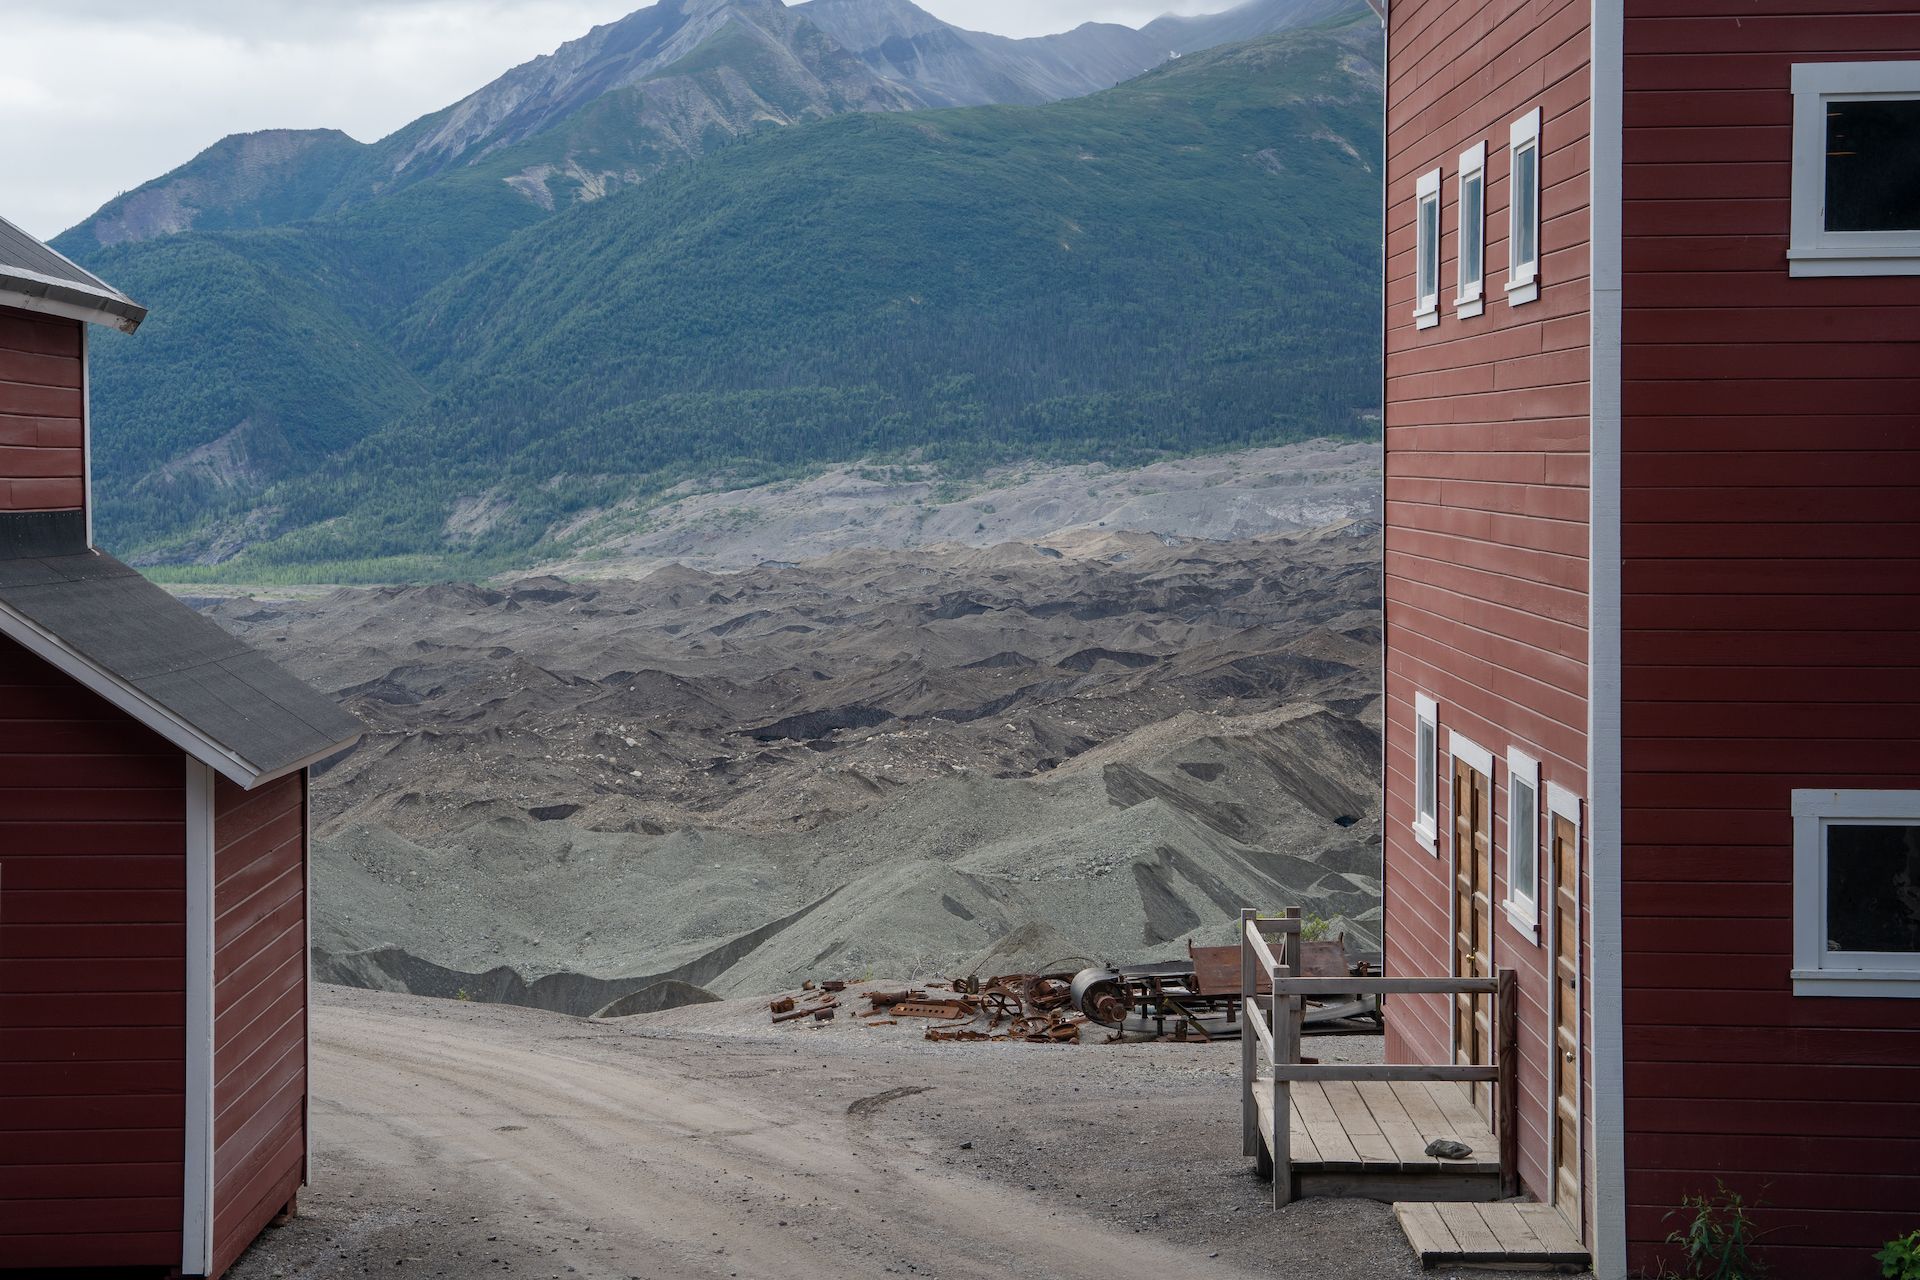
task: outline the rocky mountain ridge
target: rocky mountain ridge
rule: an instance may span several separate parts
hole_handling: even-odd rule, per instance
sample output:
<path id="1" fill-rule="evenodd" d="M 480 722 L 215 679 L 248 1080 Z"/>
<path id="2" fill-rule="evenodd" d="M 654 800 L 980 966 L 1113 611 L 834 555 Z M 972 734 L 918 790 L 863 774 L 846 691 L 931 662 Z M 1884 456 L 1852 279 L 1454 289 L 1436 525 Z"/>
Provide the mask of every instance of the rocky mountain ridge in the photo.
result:
<path id="1" fill-rule="evenodd" d="M 1019 39 L 967 30 L 943 21 L 908 0 L 809 0 L 795 7 L 889 81 L 907 87 L 927 106 L 968 106 L 994 103 L 1035 104 L 1084 95 L 1108 88 L 1165 61 L 1174 50 L 1153 36 L 1115 23 L 1090 23 L 1056 35 Z"/>
<path id="2" fill-rule="evenodd" d="M 1251 0 L 1210 18 L 1164 18 L 1140 30 L 1093 22 L 1056 35 L 1018 39 L 964 30 L 904 0 L 811 0 L 790 7 L 778 0 L 661 0 L 505 72 L 472 94 L 373 143 L 359 143 L 336 130 L 267 130 L 224 137 L 184 165 L 110 201 L 54 241 L 69 256 L 186 231 L 284 225 L 352 207 L 452 171 L 477 168 L 545 210 L 601 196 L 750 131 L 843 113 L 998 103 L 1035 104 L 1084 95 L 1124 82 L 1179 53 L 1309 25 L 1354 7 L 1356 0 Z"/>
<path id="3" fill-rule="evenodd" d="M 850 112 L 768 129 L 598 200 L 565 202 L 614 152 L 569 171 L 550 145 L 596 132 L 625 147 L 680 84 L 709 110 L 735 85 L 743 117 L 769 110 L 722 60 L 601 95 L 566 124 L 343 212 L 292 226 L 184 233 L 102 249 L 86 263 L 153 308 L 138 338 L 99 342 L 93 356 L 96 464 L 107 545 L 143 564 L 231 564 L 230 579 L 368 581 L 488 574 L 594 550 L 590 525 L 646 520 L 646 505 L 682 484 L 741 489 L 861 461 L 933 465 L 952 476 L 1020 460 L 1133 467 L 1199 451 L 1371 435 L 1379 387 L 1368 274 L 1377 267 L 1378 29 L 1360 18 L 1186 55 L 1110 91 L 1044 105 Z M 730 22 L 716 41 L 753 40 Z"/>

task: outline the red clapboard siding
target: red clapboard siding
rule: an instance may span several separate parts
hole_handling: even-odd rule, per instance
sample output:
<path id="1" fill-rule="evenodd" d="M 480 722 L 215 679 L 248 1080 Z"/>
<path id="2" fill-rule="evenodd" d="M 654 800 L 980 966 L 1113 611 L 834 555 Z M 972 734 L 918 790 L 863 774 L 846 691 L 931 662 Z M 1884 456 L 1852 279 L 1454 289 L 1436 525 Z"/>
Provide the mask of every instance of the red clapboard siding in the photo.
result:
<path id="1" fill-rule="evenodd" d="M 1449 789 L 1439 778 L 1441 858 L 1429 854 L 1411 835 L 1415 695 L 1426 694 L 1439 702 L 1441 773 L 1449 730 L 1465 734 L 1495 754 L 1495 875 L 1505 893 L 1505 752 L 1515 746 L 1542 761 L 1542 777 L 1585 795 L 1587 671 L 1589 138 L 1588 9 L 1584 3 L 1395 1 L 1388 33 L 1386 390 L 1385 423 L 1387 718 L 1385 875 L 1387 968 L 1400 975 L 1449 973 Z M 1520 971 L 1521 1173 L 1529 1191 L 1547 1192 L 1548 957 L 1497 913 L 1493 963 Z M 1542 115 L 1541 296 L 1517 308 L 1506 303 L 1509 123 L 1536 107 Z M 1484 313 L 1462 319 L 1452 306 L 1458 283 L 1458 154 L 1481 140 L 1487 144 Z M 1436 166 L 1442 171 L 1440 323 L 1424 330 L 1414 325 L 1415 182 Z M 1387 1049 L 1398 1060 L 1449 1061 L 1452 1051 L 1444 1000 L 1397 999 Z"/>
<path id="2" fill-rule="evenodd" d="M 7 1265 L 167 1266 L 179 1263 L 184 1102 L 185 767 L 177 750 L 9 640 L 0 639 L 0 895 L 0 1028 L 0 1207 L 0 1257 Z M 77 325 L 29 320 L 0 310 L 0 350 L 78 363 Z M 8 363 L 16 378 L 27 364 Z"/>
<path id="3" fill-rule="evenodd" d="M 24 1268 L 71 1268 L 76 1257 L 84 1256 L 89 1260 L 86 1265 L 102 1267 L 150 1267 L 161 1265 L 154 1260 L 172 1256 L 174 1265 L 178 1264 L 180 1237 L 177 1202 L 171 1230 L 149 1231 L 115 1231 L 101 1235 L 89 1228 L 78 1234 L 22 1234 L 5 1236 L 8 1264 Z"/>
<path id="4" fill-rule="evenodd" d="M 220 778 L 215 791 L 215 1222 L 215 1270 L 225 1270 L 294 1194 L 305 1173 L 306 1027 L 305 774 L 297 773 L 247 792 Z"/>
<path id="5" fill-rule="evenodd" d="M 1628 0 L 1625 32 L 1623 314 L 1623 975 L 1630 1262 L 1650 1271 L 1677 1260 L 1661 1247 L 1681 1196 L 1712 1190 L 1717 1177 L 1758 1203 L 1764 1255 L 1783 1278 L 1877 1276 L 1870 1248 L 1906 1228 L 1920 1197 L 1920 1001 L 1798 998 L 1791 991 L 1791 791 L 1797 787 L 1920 788 L 1920 484 L 1920 438 L 1914 434 L 1920 283 L 1915 278 L 1793 279 L 1787 272 L 1793 63 L 1831 58 L 1910 59 L 1920 54 L 1920 20 L 1885 3 L 1788 6 L 1778 0 Z"/>
<path id="6" fill-rule="evenodd" d="M 85 469 L 82 322 L 0 307 L 0 511 L 74 510 L 83 506 Z"/>

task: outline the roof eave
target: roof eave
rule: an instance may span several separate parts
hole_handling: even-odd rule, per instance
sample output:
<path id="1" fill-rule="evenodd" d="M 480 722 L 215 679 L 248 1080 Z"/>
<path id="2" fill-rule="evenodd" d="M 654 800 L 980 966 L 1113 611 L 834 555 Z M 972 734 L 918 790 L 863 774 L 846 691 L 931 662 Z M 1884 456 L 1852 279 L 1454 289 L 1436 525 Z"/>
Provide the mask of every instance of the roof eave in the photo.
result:
<path id="1" fill-rule="evenodd" d="M 91 289 L 76 283 L 57 280 L 22 268 L 0 267 L 0 305 L 110 326 L 126 333 L 133 333 L 147 316 L 147 309 L 123 295 Z"/>
<path id="2" fill-rule="evenodd" d="M 306 758 L 272 768 L 264 768 L 216 742 L 134 686 L 90 660 L 52 632 L 8 606 L 0 602 L 0 633 L 15 641 L 190 756 L 246 790 L 304 768 L 352 746 L 363 735 L 358 732 Z"/>

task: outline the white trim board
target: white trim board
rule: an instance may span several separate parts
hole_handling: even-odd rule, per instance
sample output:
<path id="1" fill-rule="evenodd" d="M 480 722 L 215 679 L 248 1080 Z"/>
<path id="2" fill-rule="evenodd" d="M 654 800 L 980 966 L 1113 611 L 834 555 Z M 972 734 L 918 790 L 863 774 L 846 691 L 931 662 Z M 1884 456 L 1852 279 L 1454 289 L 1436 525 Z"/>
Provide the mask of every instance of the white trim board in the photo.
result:
<path id="1" fill-rule="evenodd" d="M 0 305 L 18 310 L 109 326 L 127 333 L 133 333 L 140 323 L 100 308 L 0 287 Z M 69 288 L 81 288 L 72 282 L 60 281 L 15 268 L 9 272 L 16 276 L 30 276 Z"/>
<path id="2" fill-rule="evenodd" d="M 214 1060 L 214 774 L 207 766 L 192 758 L 185 760 L 186 894 L 184 1135 L 181 1273 L 186 1276 L 205 1276 L 212 1266 L 214 1218 L 214 1125 L 213 1102 Z"/>
<path id="3" fill-rule="evenodd" d="M 1790 69 L 1793 101 L 1789 273 L 1793 277 L 1920 275 L 1920 230 L 1830 231 L 1826 227 L 1827 104 L 1831 101 L 1913 100 L 1920 97 L 1920 60 L 1795 63 Z"/>
<path id="4" fill-rule="evenodd" d="M 1826 834 L 1830 825 L 1920 825 L 1920 790 L 1824 789 L 1794 789 L 1791 794 L 1793 829 L 1793 990 L 1796 997 L 1920 998 L 1920 953 L 1832 950 L 1824 923 L 1828 919 Z"/>
<path id="5" fill-rule="evenodd" d="M 1444 233 L 1440 194 L 1442 170 L 1436 167 L 1420 176 L 1416 181 L 1415 227 L 1416 237 L 1415 278 L 1416 298 L 1413 313 L 1418 328 L 1429 328 L 1439 324 L 1440 279 Z M 1430 257 L 1431 261 L 1431 292 L 1422 289 L 1422 274 L 1428 270 Z M 1430 205 L 1433 213 L 1431 235 L 1427 228 L 1427 211 Z"/>
<path id="6" fill-rule="evenodd" d="M 1463 761 L 1488 778 L 1490 790 L 1495 786 L 1494 758 L 1491 752 L 1456 731 L 1450 730 L 1448 734 L 1448 752 L 1450 756 Z M 1493 801 L 1494 797 L 1490 793 L 1489 802 Z"/>
<path id="7" fill-rule="evenodd" d="M 1549 826 L 1546 850 L 1548 869 L 1546 880 L 1546 953 L 1548 980 L 1555 995 L 1547 1001 L 1548 1019 L 1546 1074 L 1550 1086 L 1554 1076 L 1560 1029 L 1558 907 L 1558 860 L 1552 856 L 1552 831 Z M 1584 864 L 1584 830 L 1580 799 L 1562 785 L 1548 781 L 1545 788 L 1547 815 L 1566 819 L 1573 826 L 1577 865 Z M 1583 1060 L 1587 1042 L 1577 1017 L 1573 1029 L 1577 1070 L 1574 1102 L 1576 1115 L 1575 1134 L 1583 1134 L 1587 1110 L 1585 1091 L 1588 1073 Z M 1549 1178 L 1549 1203 L 1558 1202 L 1559 1124 L 1551 1109 L 1550 1087 L 1546 1166 Z M 1579 1006 L 1585 1007 L 1588 981 L 1577 940 L 1574 952 L 1579 969 Z M 1577 923 L 1584 907 L 1584 897 L 1577 879 L 1574 888 Z M 1590 1170 L 1581 1165 L 1581 1191 L 1586 1191 Z"/>
<path id="8" fill-rule="evenodd" d="M 1504 289 L 1509 306 L 1518 306 L 1537 300 L 1543 253 L 1541 200 L 1545 187 L 1543 171 L 1544 149 L 1541 134 L 1541 109 L 1536 107 L 1511 122 L 1509 129 L 1508 226 L 1508 276 Z M 1523 271 L 1514 256 L 1522 224 L 1516 156 L 1524 149 L 1530 149 L 1533 155 L 1532 224 L 1529 229 L 1532 246 L 1532 258 Z"/>
<path id="9" fill-rule="evenodd" d="M 1486 144 L 1483 139 L 1459 154 L 1456 184 L 1456 293 L 1454 306 L 1456 318 L 1467 319 L 1483 314 L 1484 302 L 1486 234 Z M 1463 273 L 1470 233 L 1474 240 L 1478 256 L 1478 275 L 1469 283 Z M 1469 180 L 1478 180 L 1479 207 L 1472 226 L 1468 224 L 1466 192 Z"/>
<path id="10" fill-rule="evenodd" d="M 1439 769 L 1440 741 L 1436 701 L 1423 693 L 1416 692 L 1414 700 L 1415 713 L 1413 753 L 1413 766 L 1416 772 L 1413 800 L 1415 811 L 1411 829 L 1420 845 L 1431 855 L 1438 857 L 1437 837 L 1440 820 L 1440 786 Z M 1431 728 L 1433 739 L 1433 758 L 1430 768 L 1423 769 L 1420 757 L 1420 735 L 1422 727 Z M 1432 807 L 1431 820 L 1420 808 L 1420 788 L 1423 781 L 1427 786 Z"/>
<path id="11" fill-rule="evenodd" d="M 1588 862 L 1591 969 L 1586 990 L 1592 1029 L 1593 1148 L 1587 1182 L 1592 1203 L 1589 1238 L 1595 1280 L 1624 1280 L 1628 1270 L 1625 1170 L 1622 938 L 1621 727 L 1622 676 L 1621 597 L 1622 586 L 1621 523 L 1624 5 L 1622 0 L 1594 0 L 1590 26 L 1590 434 L 1587 764 L 1589 794 L 1585 828 Z"/>
<path id="12" fill-rule="evenodd" d="M 1540 766 L 1538 760 L 1515 747 L 1510 747 L 1507 754 L 1507 805 L 1506 887 L 1501 906 L 1510 926 L 1537 946 L 1540 941 L 1539 917 L 1540 909 L 1542 843 L 1541 839 L 1542 811 L 1540 784 Z M 1517 836 L 1514 810 L 1517 803 L 1519 789 L 1516 783 L 1524 783 L 1533 796 L 1532 836 L 1533 870 L 1530 891 L 1525 899 L 1516 897 L 1513 861 Z"/>
<path id="13" fill-rule="evenodd" d="M 91 432 L 90 328 L 84 325 L 81 329 L 81 385 L 83 438 L 82 445 L 84 526 L 86 547 L 91 550 L 94 546 L 93 450 Z"/>

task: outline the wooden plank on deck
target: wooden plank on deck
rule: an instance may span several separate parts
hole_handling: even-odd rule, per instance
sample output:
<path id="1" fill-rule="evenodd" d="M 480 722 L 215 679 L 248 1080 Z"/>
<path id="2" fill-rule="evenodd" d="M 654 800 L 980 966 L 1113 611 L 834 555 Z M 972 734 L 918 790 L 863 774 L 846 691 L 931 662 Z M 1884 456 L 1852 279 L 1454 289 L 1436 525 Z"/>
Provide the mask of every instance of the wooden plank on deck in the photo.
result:
<path id="1" fill-rule="evenodd" d="M 1469 1203 L 1449 1206 L 1441 1210 L 1441 1216 L 1465 1257 L 1477 1258 L 1501 1258 L 1507 1254 L 1507 1249 L 1479 1211 L 1480 1205 Z"/>
<path id="2" fill-rule="evenodd" d="M 1453 1127 L 1432 1098 L 1429 1084 L 1422 1082 L 1403 1082 L 1394 1084 L 1393 1091 L 1409 1118 L 1422 1134 L 1430 1140 L 1436 1137 L 1454 1137 Z"/>
<path id="3" fill-rule="evenodd" d="M 1319 1165 L 1327 1171 L 1359 1171 L 1364 1164 L 1327 1097 L 1322 1085 L 1296 1085 L 1293 1090 L 1294 1110 L 1301 1119 L 1317 1152 Z"/>
<path id="4" fill-rule="evenodd" d="M 1397 1159 L 1406 1167 L 1432 1166 L 1438 1162 L 1424 1151 L 1429 1139 L 1422 1137 L 1395 1095 L 1391 1084 L 1384 1082 L 1360 1082 L 1356 1088 L 1372 1114 L 1379 1129 L 1391 1145 Z"/>
<path id="5" fill-rule="evenodd" d="M 1557 1259 L 1577 1259 L 1586 1257 L 1587 1253 L 1574 1231 L 1560 1211 L 1551 1205 L 1529 1203 L 1516 1206 L 1528 1227 L 1545 1250 Z"/>
<path id="6" fill-rule="evenodd" d="M 1397 1167 L 1398 1161 L 1391 1144 L 1381 1132 L 1370 1111 L 1351 1082 L 1327 1082 L 1322 1088 L 1357 1154 L 1366 1165 L 1385 1164 Z"/>
<path id="7" fill-rule="evenodd" d="M 1545 1253 L 1545 1247 L 1529 1226 L 1520 1206 L 1511 1202 L 1495 1202 L 1476 1205 L 1481 1217 L 1498 1241 L 1502 1250 L 1508 1253 L 1524 1254 Z"/>
<path id="8" fill-rule="evenodd" d="M 1299 1112 L 1298 1101 L 1299 1086 L 1291 1086 L 1292 1103 L 1289 1107 L 1289 1138 L 1290 1158 L 1295 1163 L 1317 1163 L 1322 1159 L 1311 1134 L 1304 1125 Z M 1261 1141 L 1270 1148 L 1269 1138 L 1273 1129 L 1273 1101 L 1270 1077 L 1263 1076 L 1256 1079 L 1255 1100 Z"/>
<path id="9" fill-rule="evenodd" d="M 1533 1267 L 1587 1265 L 1588 1256 L 1555 1208 L 1537 1203 L 1508 1201 L 1495 1203 L 1444 1203 L 1404 1202 L 1394 1204 L 1395 1216 L 1424 1267 L 1454 1264 Z"/>
<path id="10" fill-rule="evenodd" d="M 1423 1266 L 1431 1266 L 1441 1261 L 1459 1256 L 1460 1248 L 1441 1216 L 1437 1205 L 1418 1202 L 1394 1204 L 1393 1211 L 1403 1231 Z"/>
<path id="11" fill-rule="evenodd" d="M 1483 1150 L 1492 1155 L 1497 1155 L 1488 1118 L 1470 1099 L 1466 1089 L 1454 1084 L 1436 1084 L 1429 1091 L 1443 1114 L 1457 1131 L 1454 1136 L 1474 1147 L 1477 1152 Z"/>

